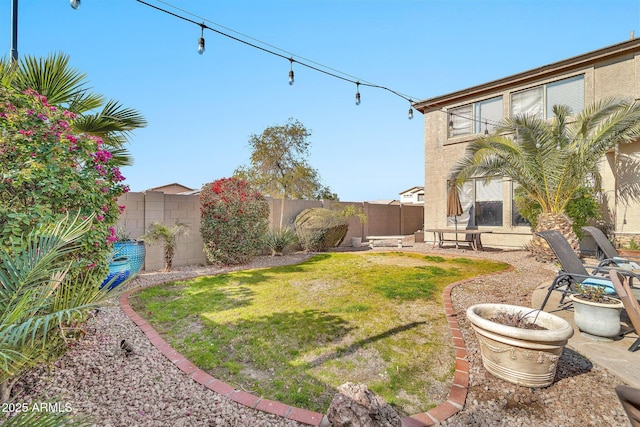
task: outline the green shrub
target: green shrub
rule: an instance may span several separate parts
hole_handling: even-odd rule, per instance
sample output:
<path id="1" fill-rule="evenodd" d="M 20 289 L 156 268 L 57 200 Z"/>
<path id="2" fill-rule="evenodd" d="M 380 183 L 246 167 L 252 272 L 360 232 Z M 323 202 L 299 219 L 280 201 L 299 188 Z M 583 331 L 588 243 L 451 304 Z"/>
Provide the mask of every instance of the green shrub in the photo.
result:
<path id="1" fill-rule="evenodd" d="M 283 227 L 283 228 L 275 230 L 270 230 L 264 235 L 263 240 L 265 246 L 270 249 L 273 255 L 282 255 L 283 251 L 289 246 L 295 244 L 298 240 L 295 230 L 288 226 Z"/>
<path id="2" fill-rule="evenodd" d="M 593 195 L 594 191 L 592 188 L 582 187 L 576 191 L 566 207 L 566 214 L 572 221 L 572 228 L 578 237 L 582 239 L 583 233 L 581 228 L 589 223 L 590 220 L 599 218 L 601 214 L 601 206 Z M 530 198 L 522 189 L 522 187 L 518 187 L 515 192 L 515 201 L 517 209 L 521 216 L 530 222 L 532 230 L 536 228 L 538 215 L 542 213 L 542 209 L 539 203 Z"/>
<path id="3" fill-rule="evenodd" d="M 267 231 L 268 225 L 269 207 L 265 198 L 258 192 L 252 189 L 246 181 L 235 178 L 223 178 L 203 186 L 200 195 L 201 223 L 200 230 L 203 240 L 205 253 L 209 262 L 215 264 L 230 265 L 246 263 L 252 256 L 260 252 L 263 246 L 262 238 Z"/>
<path id="4" fill-rule="evenodd" d="M 308 251 L 319 252 L 326 251 L 331 247 L 337 246 L 343 240 L 347 233 L 349 218 L 337 211 L 321 208 L 310 208 L 302 211 L 295 219 L 295 227 L 298 238 L 304 250 Z"/>
<path id="5" fill-rule="evenodd" d="M 77 117 L 73 113 L 49 104 L 46 98 L 30 90 L 20 93 L 8 88 L 0 87 L 0 246 L 19 245 L 24 235 L 28 234 L 38 222 L 54 224 L 69 214 L 74 215 L 79 212 L 82 217 L 95 217 L 92 227 L 79 239 L 83 249 L 74 253 L 76 264 L 82 268 L 95 267 L 106 274 L 108 257 L 116 239 L 114 227 L 120 214 L 117 198 L 128 190 L 112 155 L 99 137 L 73 133 L 69 124 Z"/>

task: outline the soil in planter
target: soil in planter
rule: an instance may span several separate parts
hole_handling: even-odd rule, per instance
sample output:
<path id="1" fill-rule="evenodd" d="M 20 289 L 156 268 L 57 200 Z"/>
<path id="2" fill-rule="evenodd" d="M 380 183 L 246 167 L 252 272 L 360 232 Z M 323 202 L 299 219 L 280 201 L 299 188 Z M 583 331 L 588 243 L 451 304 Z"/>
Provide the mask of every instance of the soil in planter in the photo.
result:
<path id="1" fill-rule="evenodd" d="M 529 321 L 523 316 L 518 313 L 513 313 L 499 312 L 493 317 L 488 320 L 507 326 L 518 327 L 518 328 L 534 330 L 546 330 L 548 329 L 537 324 L 533 323 Z"/>

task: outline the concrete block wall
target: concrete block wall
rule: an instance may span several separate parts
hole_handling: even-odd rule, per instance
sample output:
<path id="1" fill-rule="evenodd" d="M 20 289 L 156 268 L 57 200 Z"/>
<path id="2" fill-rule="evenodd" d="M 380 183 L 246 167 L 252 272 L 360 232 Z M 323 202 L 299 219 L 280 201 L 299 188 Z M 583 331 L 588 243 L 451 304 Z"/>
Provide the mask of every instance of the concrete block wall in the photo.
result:
<path id="1" fill-rule="evenodd" d="M 122 228 L 126 229 L 130 238 L 136 239 L 141 237 L 153 222 L 159 222 L 171 227 L 178 221 L 189 225 L 189 235 L 179 237 L 173 263 L 174 267 L 190 265 L 203 265 L 207 263 L 203 248 L 203 242 L 199 231 L 200 221 L 199 195 L 165 194 L 161 192 L 147 191 L 143 193 L 127 193 L 118 200 L 119 204 L 125 207 L 118 224 Z M 364 240 L 367 235 L 411 235 L 422 227 L 424 211 L 423 206 L 399 205 L 384 205 L 359 202 L 342 202 L 311 200 L 287 200 L 284 204 L 283 224 L 292 224 L 298 214 L 306 208 L 321 208 L 340 209 L 349 205 L 360 207 L 368 217 L 368 221 L 362 225 L 357 217 L 350 219 L 348 233 L 340 246 L 351 246 L 351 237 L 360 237 Z M 143 271 L 158 271 L 164 267 L 164 253 L 162 245 L 158 244 L 151 245 L 147 244 L 145 261 Z M 269 220 L 271 229 L 277 229 L 280 223 L 281 199 L 266 198 L 270 208 Z"/>

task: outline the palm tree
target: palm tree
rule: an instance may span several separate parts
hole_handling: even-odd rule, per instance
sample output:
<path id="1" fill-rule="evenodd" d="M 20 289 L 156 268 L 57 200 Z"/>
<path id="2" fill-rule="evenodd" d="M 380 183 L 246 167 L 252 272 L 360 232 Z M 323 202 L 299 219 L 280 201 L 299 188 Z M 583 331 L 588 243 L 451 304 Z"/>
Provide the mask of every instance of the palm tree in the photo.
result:
<path id="1" fill-rule="evenodd" d="M 491 133 L 472 141 L 467 147 L 465 156 L 453 166 L 450 178 L 458 185 L 473 177 L 488 177 L 497 176 L 510 178 L 530 200 L 538 204 L 541 209 L 534 231 L 553 229 L 560 231 L 577 251 L 578 239 L 571 227 L 571 222 L 566 213 L 566 206 L 579 188 L 589 185 L 596 190 L 600 189 L 601 177 L 597 166 L 605 154 L 619 144 L 636 141 L 640 136 L 640 103 L 611 98 L 602 100 L 586 108 L 573 119 L 569 119 L 570 111 L 567 106 L 557 105 L 553 107 L 554 119 L 546 120 L 525 115 L 507 118 Z M 553 254 L 536 234 L 529 249 L 540 259 L 553 259 Z"/>
<path id="2" fill-rule="evenodd" d="M 82 271 L 72 268 L 73 258 L 82 250 L 81 237 L 92 229 L 92 217 L 82 221 L 78 217 L 70 220 L 66 219 L 56 224 L 40 224 L 18 245 L 0 248 L 0 400 L 7 402 L 13 385 L 21 372 L 60 352 L 60 348 L 66 348 L 65 343 L 74 335 L 75 327 L 86 319 L 89 312 L 97 307 L 112 295 L 96 286 L 103 277 L 95 277 L 99 269 Z"/>
<path id="3" fill-rule="evenodd" d="M 69 66 L 69 57 L 62 53 L 50 54 L 46 59 L 24 56 L 16 67 L 10 60 L 4 59 L 0 61 L 0 82 L 5 85 L 9 85 L 20 91 L 31 89 L 46 97 L 49 104 L 63 107 L 78 116 L 70 124 L 73 130 L 101 137 L 121 166 L 131 166 L 132 158 L 124 146 L 131 131 L 137 128 L 145 127 L 147 123 L 143 116 L 134 109 L 125 108 L 116 100 L 106 101 L 102 95 L 89 91 L 86 75 Z"/>
<path id="4" fill-rule="evenodd" d="M 177 237 L 181 235 L 187 236 L 189 225 L 178 221 L 174 225 L 170 227 L 158 222 L 154 222 L 149 226 L 149 230 L 142 238 L 144 241 L 152 244 L 158 242 L 164 245 L 164 252 L 165 266 L 163 271 L 168 272 L 171 270 L 173 257 L 174 256 L 177 244 Z"/>

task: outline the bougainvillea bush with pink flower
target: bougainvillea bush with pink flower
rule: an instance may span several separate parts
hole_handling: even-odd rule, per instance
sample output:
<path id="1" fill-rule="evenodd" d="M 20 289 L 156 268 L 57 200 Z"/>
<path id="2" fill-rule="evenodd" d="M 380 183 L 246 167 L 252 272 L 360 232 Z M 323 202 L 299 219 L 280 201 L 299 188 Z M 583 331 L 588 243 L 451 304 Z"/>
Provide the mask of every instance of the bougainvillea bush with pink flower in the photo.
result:
<path id="1" fill-rule="evenodd" d="M 59 222 L 62 217 L 79 215 L 83 217 L 95 216 L 91 230 L 82 239 L 82 259 L 76 259 L 77 266 L 106 270 L 108 257 L 116 240 L 114 227 L 121 211 L 116 199 L 128 190 L 110 152 L 99 137 L 74 133 L 69 126 L 76 116 L 67 110 L 48 104 L 46 98 L 30 90 L 20 93 L 0 86 L 0 244 L 9 246 L 17 242 L 33 229 L 37 222 Z"/>
<path id="2" fill-rule="evenodd" d="M 235 178 L 224 178 L 204 185 L 201 190 L 200 197 L 201 221 L 200 229 L 204 244 L 204 250 L 208 260 L 214 264 L 230 265 L 246 263 L 253 256 L 259 253 L 262 248 L 262 238 L 267 231 L 268 227 L 269 206 L 265 198 L 244 180 Z"/>

